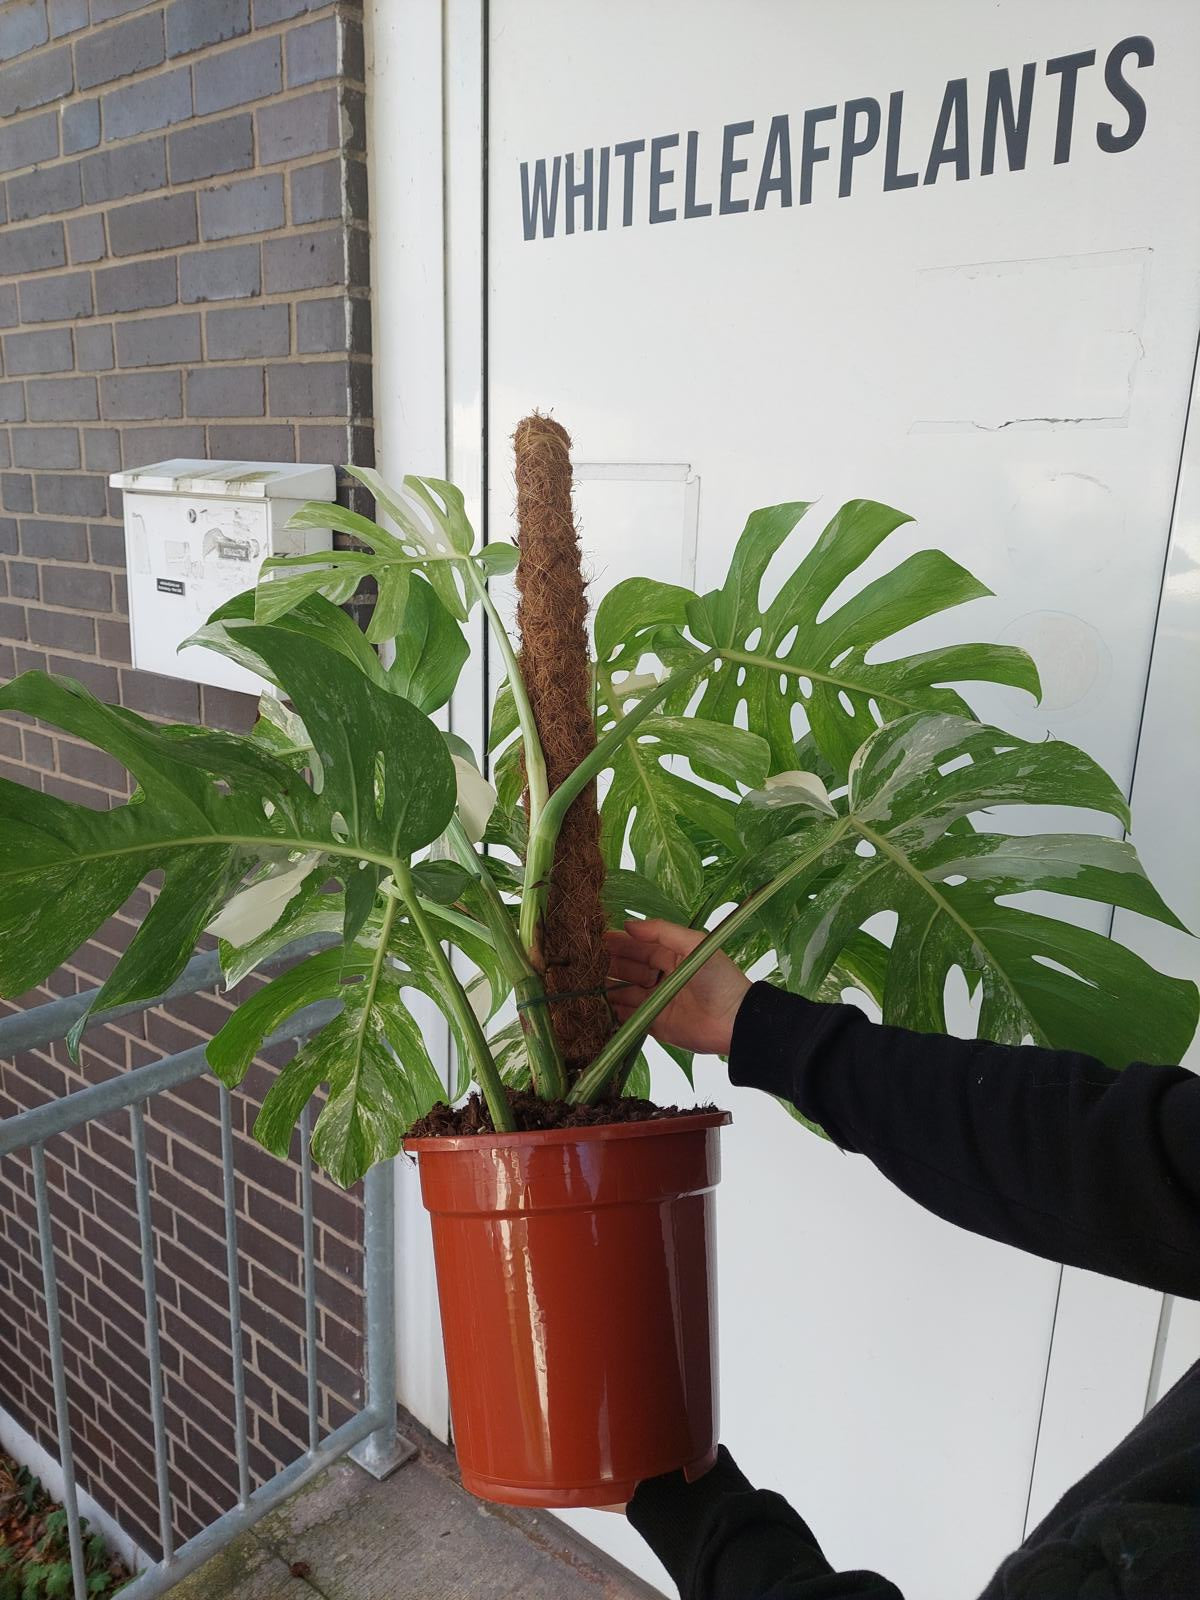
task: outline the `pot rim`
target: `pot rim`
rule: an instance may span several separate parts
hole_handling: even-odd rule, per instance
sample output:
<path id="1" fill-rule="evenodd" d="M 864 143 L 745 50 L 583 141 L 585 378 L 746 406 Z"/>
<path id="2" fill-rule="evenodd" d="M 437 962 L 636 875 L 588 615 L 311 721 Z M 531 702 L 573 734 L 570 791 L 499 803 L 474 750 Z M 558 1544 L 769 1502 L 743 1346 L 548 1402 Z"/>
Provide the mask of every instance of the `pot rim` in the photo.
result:
<path id="1" fill-rule="evenodd" d="M 402 1148 L 406 1154 L 416 1157 L 424 1153 L 463 1153 L 475 1150 L 482 1152 L 512 1147 L 524 1148 L 661 1136 L 729 1125 L 732 1121 L 732 1112 L 715 1109 L 641 1121 L 499 1133 L 469 1134 L 405 1138 Z"/>

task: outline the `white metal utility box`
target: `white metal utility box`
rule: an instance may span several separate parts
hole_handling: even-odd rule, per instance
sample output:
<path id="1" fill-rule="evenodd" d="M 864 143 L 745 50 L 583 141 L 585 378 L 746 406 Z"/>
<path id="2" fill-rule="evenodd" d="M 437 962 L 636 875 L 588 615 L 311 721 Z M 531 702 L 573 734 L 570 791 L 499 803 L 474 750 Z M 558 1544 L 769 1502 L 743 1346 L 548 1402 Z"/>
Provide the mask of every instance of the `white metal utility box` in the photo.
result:
<path id="1" fill-rule="evenodd" d="M 336 472 L 332 465 L 172 459 L 112 475 L 110 483 L 124 492 L 124 515 L 133 667 L 191 681 L 256 694 L 269 687 L 261 677 L 206 648 L 177 649 L 225 601 L 256 583 L 266 556 L 314 554 L 331 548 L 329 528 L 288 529 L 288 518 L 308 500 L 333 500 Z"/>

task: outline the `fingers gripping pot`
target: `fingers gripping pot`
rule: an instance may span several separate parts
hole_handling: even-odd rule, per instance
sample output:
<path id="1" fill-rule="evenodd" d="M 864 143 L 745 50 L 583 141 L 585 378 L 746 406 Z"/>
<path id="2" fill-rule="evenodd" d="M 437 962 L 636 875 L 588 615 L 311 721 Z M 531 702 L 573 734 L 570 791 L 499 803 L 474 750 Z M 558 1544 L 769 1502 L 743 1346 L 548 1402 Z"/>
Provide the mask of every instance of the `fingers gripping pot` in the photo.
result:
<path id="1" fill-rule="evenodd" d="M 719 1130 L 730 1114 L 711 1111 L 652 1121 L 513 1134 L 426 1138 L 408 1141 L 407 1150 L 418 1157 L 423 1199 L 431 1217 L 455 1445 L 465 1487 L 483 1498 L 510 1504 L 545 1507 L 605 1505 L 627 1500 L 640 1481 L 678 1468 L 696 1476 L 714 1461 L 718 1434 L 715 1284 L 715 1187 L 719 1179 Z"/>

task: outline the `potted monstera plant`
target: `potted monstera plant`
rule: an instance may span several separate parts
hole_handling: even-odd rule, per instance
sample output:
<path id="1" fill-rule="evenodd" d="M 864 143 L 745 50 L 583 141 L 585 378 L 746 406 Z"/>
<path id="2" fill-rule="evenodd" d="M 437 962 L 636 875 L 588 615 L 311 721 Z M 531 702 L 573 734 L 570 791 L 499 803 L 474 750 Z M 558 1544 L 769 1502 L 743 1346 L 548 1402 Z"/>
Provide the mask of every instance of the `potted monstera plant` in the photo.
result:
<path id="1" fill-rule="evenodd" d="M 944 1031 L 947 978 L 958 970 L 975 996 L 981 1034 L 1085 1050 L 1119 1067 L 1132 1058 L 1177 1061 L 1196 1026 L 1197 991 L 1053 909 L 1089 901 L 1176 923 L 1123 837 L 1129 814 L 1120 790 L 1085 753 L 1056 741 L 1031 743 L 975 720 L 958 686 L 978 681 L 1038 694 L 1036 666 L 1020 649 L 983 643 L 888 655 L 897 632 L 987 591 L 946 554 L 926 549 L 842 598 L 861 566 L 907 518 L 880 503 L 853 501 L 811 534 L 803 502 L 752 512 L 721 587 L 705 594 L 633 576 L 598 606 L 590 658 L 565 432 L 534 416 L 517 430 L 518 542 L 478 546 L 453 485 L 411 476 L 397 492 L 363 469 L 382 520 L 314 503 L 297 520 L 354 535 L 358 547 L 274 562 L 256 589 L 222 608 L 198 637 L 276 684 L 247 736 L 154 724 L 61 678 L 30 672 L 0 689 L 0 703 L 93 742 L 125 765 L 138 784 L 131 802 L 101 813 L 0 781 L 0 989 L 12 995 L 42 981 L 153 871 L 163 875 L 152 909 L 95 1001 L 96 1010 L 163 992 L 210 928 L 232 983 L 304 935 L 326 934 L 330 945 L 273 978 L 241 1005 L 208 1048 L 213 1070 L 236 1086 L 266 1035 L 304 1005 L 333 998 L 342 1007 L 277 1075 L 257 1117 L 257 1137 L 284 1156 L 303 1106 L 323 1089 L 314 1157 L 345 1185 L 408 1142 L 433 1219 L 456 1440 L 467 1486 L 494 1499 L 555 1506 L 614 1503 L 656 1472 L 703 1469 L 715 1447 L 712 1209 L 722 1111 L 654 1108 L 642 1045 L 653 1019 L 713 949 L 722 946 L 814 998 L 860 990 L 898 1024 Z M 604 924 L 648 913 L 712 930 L 621 1027 L 605 998 Z M 466 623 L 482 606 L 504 675 L 484 753 L 435 726 L 468 654 Z M 1006 833 L 1002 807 L 1080 807 L 1109 820 L 1109 832 Z M 457 1041 L 457 1083 L 446 1093 L 407 1000 L 432 996 Z M 517 641 L 489 592 L 489 579 L 516 568 Z M 802 556 L 772 595 L 763 594 L 766 566 L 792 535 Z M 370 577 L 378 598 L 366 636 L 340 607 Z M 1057 897 L 1049 909 L 1020 899 L 1034 889 Z M 893 936 L 879 937 L 879 912 L 894 913 Z"/>

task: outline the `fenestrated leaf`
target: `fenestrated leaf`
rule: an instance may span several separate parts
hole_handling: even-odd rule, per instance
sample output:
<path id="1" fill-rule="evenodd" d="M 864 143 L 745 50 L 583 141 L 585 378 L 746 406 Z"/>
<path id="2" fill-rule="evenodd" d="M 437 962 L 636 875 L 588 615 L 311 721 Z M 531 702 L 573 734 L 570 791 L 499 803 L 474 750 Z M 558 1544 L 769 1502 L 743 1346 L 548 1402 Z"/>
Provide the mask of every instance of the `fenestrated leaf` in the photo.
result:
<path id="1" fill-rule="evenodd" d="M 849 830 L 823 860 L 821 881 L 792 910 L 785 954 L 792 983 L 804 993 L 816 993 L 837 961 L 850 956 L 865 921 L 884 909 L 898 916 L 882 989 L 884 1019 L 922 1031 L 945 1031 L 945 984 L 954 967 L 979 978 L 983 988 L 980 1035 L 1013 1044 L 1023 1040 L 1085 1052 L 1118 1067 L 1137 1060 L 1176 1062 L 1197 1026 L 1197 990 L 1191 983 L 1160 974 L 1133 952 L 1089 929 L 1010 903 L 1033 888 L 1081 901 L 1125 908 L 1176 927 L 1178 921 L 1149 882 L 1131 845 L 1105 836 L 1054 834 L 1027 836 L 951 831 L 962 819 L 997 807 L 1030 804 L 1084 807 L 1127 821 L 1127 803 L 1110 778 L 1084 753 L 1061 742 L 1030 743 L 955 715 L 938 713 L 902 718 L 873 734 L 851 764 L 846 808 Z M 796 837 L 824 825 L 809 823 Z"/>
<path id="2" fill-rule="evenodd" d="M 760 594 L 767 565 L 808 510 L 806 503 L 783 504 L 752 513 L 736 548 L 724 586 L 698 598 L 677 587 L 636 578 L 617 586 L 604 601 L 597 618 L 597 644 L 602 666 L 634 670 L 645 655 L 674 666 L 693 659 L 702 692 L 694 710 L 700 718 L 732 725 L 739 720 L 769 742 L 775 770 L 795 766 L 793 712 L 798 707 L 823 755 L 837 774 L 843 776 L 856 749 L 878 724 L 920 709 L 970 714 L 953 684 L 968 681 L 1000 683 L 1039 693 L 1037 672 L 1027 654 L 1013 647 L 988 644 L 952 646 L 890 661 L 867 661 L 867 656 L 903 629 L 989 591 L 949 557 L 937 551 L 921 551 L 828 610 L 840 585 L 909 517 L 888 507 L 861 499 L 844 505 L 770 601 Z M 720 767 L 702 768 L 700 776 L 719 780 Z"/>
<path id="3" fill-rule="evenodd" d="M 325 886 L 333 874 L 328 862 L 314 868 L 275 924 L 259 937 L 238 947 L 225 940 L 219 940 L 219 952 L 226 988 L 233 988 L 247 975 L 292 942 L 314 935 L 339 933 L 344 925 L 344 902 L 341 892 L 328 892 Z"/>
<path id="4" fill-rule="evenodd" d="M 438 860 L 415 864 L 412 870 L 414 884 L 421 895 L 442 905 L 450 905 L 461 898 L 464 891 L 473 880 L 465 868 L 450 860 Z"/>
<path id="5" fill-rule="evenodd" d="M 440 732 L 407 701 L 369 682 L 346 655 L 296 630 L 230 622 L 285 687 L 312 738 L 324 779 L 320 795 L 252 738 L 199 729 L 160 728 L 121 708 L 106 707 L 70 680 L 29 673 L 0 689 L 0 708 L 23 711 L 99 746 L 124 764 L 140 785 L 134 801 L 100 813 L 0 780 L 0 989 L 15 994 L 38 982 L 81 944 L 152 870 L 163 870 L 163 886 L 134 939 L 96 998 L 96 1007 L 147 998 L 168 986 L 194 950 L 197 939 L 249 869 L 299 854 L 326 855 L 350 885 L 358 885 L 356 862 L 366 859 L 371 873 L 425 845 L 444 830 L 454 804 L 454 772 Z"/>
<path id="6" fill-rule="evenodd" d="M 770 752 L 765 741 L 747 730 L 703 719 L 651 713 L 620 746 L 611 764 L 611 784 L 601 806 L 601 843 L 610 871 L 619 868 L 627 844 L 642 875 L 656 882 L 664 894 L 677 906 L 693 907 L 700 897 L 703 875 L 700 851 L 683 821 L 698 824 L 705 834 L 736 848 L 738 843 L 734 802 L 689 780 L 670 758 L 685 757 L 696 770 L 720 770 L 719 782 L 727 791 L 763 783 L 769 769 Z M 608 728 L 626 709 L 620 689 L 602 667 L 597 669 L 601 728 Z"/>

